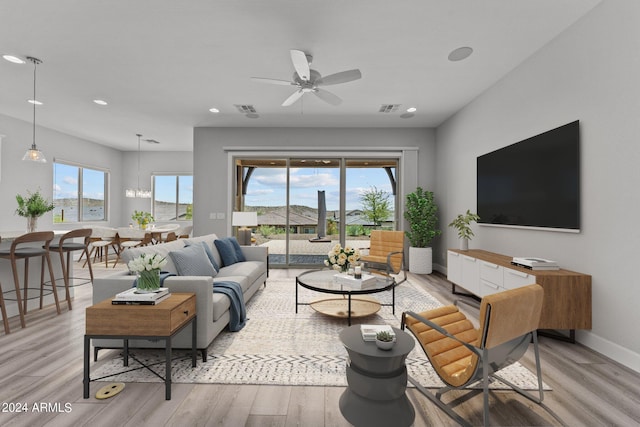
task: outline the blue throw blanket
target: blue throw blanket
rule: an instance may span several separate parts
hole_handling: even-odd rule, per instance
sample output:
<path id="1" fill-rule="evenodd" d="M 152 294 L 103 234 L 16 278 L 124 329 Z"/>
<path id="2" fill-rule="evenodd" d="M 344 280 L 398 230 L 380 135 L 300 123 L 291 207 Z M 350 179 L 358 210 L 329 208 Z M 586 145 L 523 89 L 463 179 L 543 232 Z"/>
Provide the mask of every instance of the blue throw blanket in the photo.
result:
<path id="1" fill-rule="evenodd" d="M 229 330 L 233 332 L 241 330 L 246 325 L 246 311 L 241 287 L 238 283 L 229 281 L 215 282 L 213 288 L 213 293 L 222 293 L 228 296 L 230 300 L 230 315 Z"/>

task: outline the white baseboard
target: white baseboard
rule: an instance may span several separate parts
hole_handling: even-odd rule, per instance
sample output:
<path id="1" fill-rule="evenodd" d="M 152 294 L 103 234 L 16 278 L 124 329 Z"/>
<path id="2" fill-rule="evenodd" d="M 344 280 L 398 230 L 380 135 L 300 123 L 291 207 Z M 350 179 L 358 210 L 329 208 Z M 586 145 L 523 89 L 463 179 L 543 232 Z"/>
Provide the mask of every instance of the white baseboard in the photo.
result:
<path id="1" fill-rule="evenodd" d="M 576 330 L 576 341 L 585 346 L 619 363 L 636 372 L 640 373 L 640 354 L 634 352 L 628 349 L 601 337 L 587 330 Z"/>

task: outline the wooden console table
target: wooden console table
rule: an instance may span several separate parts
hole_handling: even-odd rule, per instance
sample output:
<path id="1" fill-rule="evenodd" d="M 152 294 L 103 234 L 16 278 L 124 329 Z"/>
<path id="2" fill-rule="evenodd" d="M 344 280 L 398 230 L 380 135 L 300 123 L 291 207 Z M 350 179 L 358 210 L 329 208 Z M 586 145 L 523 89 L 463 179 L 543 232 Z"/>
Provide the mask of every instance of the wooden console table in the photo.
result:
<path id="1" fill-rule="evenodd" d="M 448 249 L 447 279 L 453 283 L 452 291 L 458 285 L 479 297 L 502 290 L 511 289 L 533 283 L 541 285 L 544 289 L 544 297 L 539 329 L 570 330 L 570 340 L 575 339 L 575 329 L 592 329 L 592 307 L 591 276 L 567 270 L 532 270 L 511 265 L 512 257 L 481 250 L 460 250 Z"/>
<path id="2" fill-rule="evenodd" d="M 156 305 L 112 305 L 111 298 L 86 308 L 86 332 L 84 338 L 84 391 L 83 396 L 86 400 L 89 396 L 89 385 L 91 381 L 89 369 L 90 359 L 90 340 L 94 338 L 108 338 L 123 339 L 124 345 L 123 352 L 124 366 L 128 366 L 128 339 L 165 339 L 165 361 L 166 365 L 165 382 L 165 392 L 166 400 L 171 400 L 171 362 L 172 352 L 171 345 L 172 337 L 186 326 L 191 324 L 192 330 L 192 367 L 196 367 L 196 359 L 197 353 L 196 298 L 194 293 L 172 293 L 170 297 Z"/>

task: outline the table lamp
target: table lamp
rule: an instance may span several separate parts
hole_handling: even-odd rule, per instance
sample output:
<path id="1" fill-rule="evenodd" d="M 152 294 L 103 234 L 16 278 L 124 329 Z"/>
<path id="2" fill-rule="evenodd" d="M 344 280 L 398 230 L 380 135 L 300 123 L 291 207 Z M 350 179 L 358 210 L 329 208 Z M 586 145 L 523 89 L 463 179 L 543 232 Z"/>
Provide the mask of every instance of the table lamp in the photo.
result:
<path id="1" fill-rule="evenodd" d="M 233 212 L 232 217 L 232 226 L 239 227 L 237 231 L 238 237 L 238 241 L 240 245 L 251 245 L 251 229 L 247 227 L 253 227 L 258 225 L 257 212 Z"/>

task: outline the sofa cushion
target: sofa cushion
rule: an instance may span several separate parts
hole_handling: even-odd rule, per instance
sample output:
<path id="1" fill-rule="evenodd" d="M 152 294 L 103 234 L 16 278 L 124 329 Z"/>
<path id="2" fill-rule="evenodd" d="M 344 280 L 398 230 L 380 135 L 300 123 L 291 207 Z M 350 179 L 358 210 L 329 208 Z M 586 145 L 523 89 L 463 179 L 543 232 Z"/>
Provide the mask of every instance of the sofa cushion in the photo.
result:
<path id="1" fill-rule="evenodd" d="M 167 263 L 162 270 L 176 274 L 178 274 L 177 268 L 169 255 L 169 252 L 179 250 L 184 247 L 184 240 L 177 240 L 166 243 L 155 245 L 151 245 L 135 248 L 130 248 L 123 251 L 121 255 L 122 260 L 126 264 L 133 259 L 138 257 L 143 253 L 152 255 L 153 254 L 159 254 L 167 260 Z"/>
<path id="2" fill-rule="evenodd" d="M 189 245 L 179 250 L 170 252 L 169 254 L 175 265 L 179 276 L 215 276 L 217 273 L 210 261 L 202 245 Z"/>
<path id="3" fill-rule="evenodd" d="M 264 262 L 258 261 L 246 261 L 244 262 L 236 263 L 230 266 L 222 267 L 215 279 L 235 281 L 240 284 L 244 291 L 246 290 L 245 285 L 247 287 L 256 281 L 265 270 Z"/>

